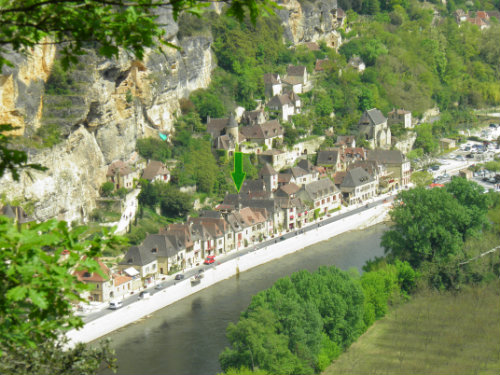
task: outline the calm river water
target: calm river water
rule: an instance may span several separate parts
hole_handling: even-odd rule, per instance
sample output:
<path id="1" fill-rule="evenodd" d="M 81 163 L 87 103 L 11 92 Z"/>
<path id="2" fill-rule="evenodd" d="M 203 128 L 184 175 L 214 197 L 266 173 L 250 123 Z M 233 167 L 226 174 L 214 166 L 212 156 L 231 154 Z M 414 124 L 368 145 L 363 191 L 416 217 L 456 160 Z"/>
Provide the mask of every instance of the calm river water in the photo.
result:
<path id="1" fill-rule="evenodd" d="M 355 267 L 360 270 L 367 260 L 383 255 L 383 250 L 380 246 L 380 237 L 388 225 L 380 224 L 361 231 L 355 231 L 340 235 L 330 240 L 316 244 L 293 254 L 250 270 L 230 279 L 226 280 L 154 313 L 148 318 L 123 328 L 106 336 L 111 339 L 117 355 L 119 368 L 116 374 L 123 375 L 168 375 L 211 375 L 221 371 L 218 361 L 218 355 L 228 344 L 224 333 L 229 322 L 237 322 L 240 314 L 248 305 L 252 296 L 258 292 L 271 286 L 277 279 L 302 269 L 313 271 L 322 265 L 335 265 L 344 270 Z"/>

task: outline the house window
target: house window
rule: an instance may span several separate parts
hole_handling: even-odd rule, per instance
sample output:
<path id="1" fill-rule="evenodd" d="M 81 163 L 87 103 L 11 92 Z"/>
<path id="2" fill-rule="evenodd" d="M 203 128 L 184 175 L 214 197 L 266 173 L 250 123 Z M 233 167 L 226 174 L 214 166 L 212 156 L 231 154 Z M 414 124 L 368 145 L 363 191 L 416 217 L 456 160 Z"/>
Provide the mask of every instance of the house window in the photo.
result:
<path id="1" fill-rule="evenodd" d="M 96 284 L 96 289 L 99 289 L 99 284 Z"/>
<path id="2" fill-rule="evenodd" d="M 320 204 L 320 202 L 318 200 L 316 203 L 317 208 Z"/>
<path id="3" fill-rule="evenodd" d="M 322 198 L 321 204 L 324 204 L 325 202 L 324 198 L 323 200 Z"/>
<path id="4" fill-rule="evenodd" d="M 155 270 L 156 268 L 156 264 L 153 264 L 152 266 L 152 270 Z"/>
<path id="5" fill-rule="evenodd" d="M 328 197 L 327 200 L 327 202 L 330 202 L 330 197 Z"/>

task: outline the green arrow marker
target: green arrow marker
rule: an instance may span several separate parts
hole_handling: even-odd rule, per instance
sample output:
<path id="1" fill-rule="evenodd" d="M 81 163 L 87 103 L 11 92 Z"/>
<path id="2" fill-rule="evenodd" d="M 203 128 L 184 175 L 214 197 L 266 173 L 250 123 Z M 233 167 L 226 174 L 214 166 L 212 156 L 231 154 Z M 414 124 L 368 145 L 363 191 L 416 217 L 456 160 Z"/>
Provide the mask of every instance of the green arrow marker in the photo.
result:
<path id="1" fill-rule="evenodd" d="M 243 165 L 242 152 L 235 152 L 234 159 L 234 172 L 232 173 L 231 174 L 236 188 L 238 192 L 238 194 L 240 190 L 244 180 L 245 180 L 246 174 L 243 170 Z"/>

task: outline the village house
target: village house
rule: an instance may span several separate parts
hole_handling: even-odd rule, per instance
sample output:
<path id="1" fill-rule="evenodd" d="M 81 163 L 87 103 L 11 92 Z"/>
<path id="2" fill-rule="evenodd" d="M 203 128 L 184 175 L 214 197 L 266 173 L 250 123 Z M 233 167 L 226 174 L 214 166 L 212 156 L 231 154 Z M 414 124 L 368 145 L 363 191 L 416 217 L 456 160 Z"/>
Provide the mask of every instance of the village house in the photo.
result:
<path id="1" fill-rule="evenodd" d="M 134 186 L 134 179 L 138 179 L 139 177 L 138 171 L 135 170 L 126 163 L 120 160 L 118 160 L 111 163 L 108 168 L 106 176 L 108 181 L 113 183 L 116 189 L 124 188 L 128 189 L 132 189 Z"/>
<path id="2" fill-rule="evenodd" d="M 279 74 L 267 73 L 268 74 L 264 74 L 263 79 L 264 79 L 265 95 L 267 97 L 273 97 L 277 95 L 281 95 L 283 90 L 281 78 L 280 78 Z"/>
<path id="3" fill-rule="evenodd" d="M 233 114 L 228 118 L 207 118 L 207 132 L 211 135 L 213 142 L 213 148 L 228 151 L 230 157 L 234 152 L 238 143 L 243 141 L 243 137 L 240 132 L 235 118 Z"/>
<path id="4" fill-rule="evenodd" d="M 325 214 L 340 207 L 341 201 L 341 194 L 339 190 L 329 178 L 311 182 L 303 186 L 297 194 L 300 199 L 303 202 L 318 213 Z"/>
<path id="5" fill-rule="evenodd" d="M 379 109 L 371 109 L 364 112 L 358 123 L 358 127 L 360 135 L 363 135 L 368 142 L 369 142 L 372 149 L 378 148 L 387 149 L 391 148 L 391 132 L 388 126 L 387 119 Z"/>
<path id="6" fill-rule="evenodd" d="M 241 132 L 247 141 L 254 142 L 258 144 L 265 145 L 268 149 L 273 148 L 273 140 L 282 141 L 284 133 L 282 127 L 277 120 L 272 120 L 261 124 L 250 126 L 246 126 L 241 129 Z"/>
<path id="7" fill-rule="evenodd" d="M 388 113 L 388 125 L 401 124 L 402 124 L 404 129 L 408 129 L 413 128 L 411 112 L 403 109 L 394 109 Z"/>
<path id="8" fill-rule="evenodd" d="M 219 212 L 213 211 L 204 212 L 203 216 L 188 219 L 188 224 L 194 227 L 199 226 L 200 230 L 200 233 L 204 234 L 204 242 L 202 247 L 203 251 L 203 259 L 208 255 L 216 255 L 225 253 L 225 252 L 233 250 L 234 246 L 234 240 L 233 235 L 227 223 Z"/>
<path id="9" fill-rule="evenodd" d="M 258 110 L 250 111 L 245 111 L 242 116 L 242 123 L 249 126 L 259 125 L 265 123 L 267 120 L 266 113 L 263 108 Z"/>
<path id="10" fill-rule="evenodd" d="M 307 207 L 303 203 L 298 197 L 292 197 L 278 196 L 274 198 L 274 199 L 279 208 L 282 210 L 284 220 L 279 223 L 277 230 L 280 232 L 284 229 L 292 230 L 296 228 L 301 228 L 304 223 L 307 222 Z"/>
<path id="11" fill-rule="evenodd" d="M 307 170 L 297 166 L 286 170 L 281 173 L 283 183 L 286 177 L 286 183 L 294 183 L 300 186 L 308 183 L 318 179 L 318 172 L 313 169 Z M 282 176 L 284 175 L 289 175 L 289 177 Z"/>
<path id="12" fill-rule="evenodd" d="M 344 167 L 340 158 L 340 153 L 338 148 L 331 149 L 327 149 L 318 151 L 316 164 L 325 168 L 327 172 L 334 173 L 337 171 L 340 171 L 344 169 Z"/>
<path id="13" fill-rule="evenodd" d="M 328 58 L 324 58 L 326 59 L 317 59 L 315 63 L 314 73 L 319 73 L 323 72 L 331 66 L 332 66 L 332 64 Z"/>
<path id="14" fill-rule="evenodd" d="M 295 198 L 297 192 L 300 190 L 300 186 L 299 186 L 294 183 L 288 183 L 279 187 L 279 189 L 275 192 L 274 196 L 277 197 Z"/>
<path id="15" fill-rule="evenodd" d="M 146 287 L 153 285 L 158 275 L 158 263 L 156 253 L 152 249 L 141 246 L 132 246 L 125 255 L 122 261 L 118 264 L 118 268 L 121 272 L 131 267 L 137 271 L 141 281 L 141 287 Z"/>
<path id="16" fill-rule="evenodd" d="M 274 112 L 281 117 L 282 121 L 288 121 L 289 117 L 294 115 L 300 113 L 300 107 L 296 107 L 297 101 L 293 100 L 296 96 L 288 94 L 284 94 L 282 95 L 277 95 L 271 98 L 271 99 L 267 104 L 267 106 L 271 112 Z"/>
<path id="17" fill-rule="evenodd" d="M 379 192 L 385 192 L 392 189 L 394 184 L 390 184 L 389 181 L 395 179 L 392 177 L 392 173 L 388 173 L 386 167 L 374 160 L 359 160 L 351 164 L 347 167 L 347 171 L 353 169 L 360 167 L 364 170 L 375 180 Z M 338 176 L 340 183 L 335 182 L 336 185 L 341 185 L 339 184 L 343 181 L 343 177 L 345 177 L 345 172 L 344 175 L 340 175 Z"/>
<path id="18" fill-rule="evenodd" d="M 406 186 L 410 183 L 411 173 L 411 166 L 410 162 L 400 150 L 384 150 L 376 149 L 376 150 L 367 150 L 367 160 L 373 161 L 380 165 L 384 166 L 386 170 L 386 174 L 389 178 L 387 181 L 389 185 L 393 185 L 397 189 Z"/>
<path id="19" fill-rule="evenodd" d="M 159 181 L 166 183 L 170 182 L 170 172 L 162 162 L 151 160 L 148 164 L 142 175 L 142 178 L 150 182 Z"/>
<path id="20" fill-rule="evenodd" d="M 99 267 L 102 275 L 98 272 L 93 272 L 93 273 L 83 270 L 74 271 L 72 275 L 76 276 L 77 280 L 93 287 L 94 288 L 89 291 L 82 293 L 81 297 L 93 302 L 108 302 L 112 296 L 113 286 L 110 269 L 100 260 L 98 260 Z"/>
<path id="21" fill-rule="evenodd" d="M 296 94 L 300 94 L 309 90 L 311 85 L 310 84 L 306 67 L 304 66 L 294 66 L 290 65 L 287 69 L 287 73 L 282 82 L 287 89 L 292 92 Z"/>
<path id="22" fill-rule="evenodd" d="M 355 148 L 356 146 L 355 136 L 353 135 L 340 135 L 337 137 L 336 144 L 338 146 L 344 146 L 352 148 Z"/>
<path id="23" fill-rule="evenodd" d="M 362 168 L 358 167 L 347 171 L 340 186 L 344 201 L 348 203 L 349 205 L 363 202 L 375 196 L 376 194 L 376 181 Z"/>

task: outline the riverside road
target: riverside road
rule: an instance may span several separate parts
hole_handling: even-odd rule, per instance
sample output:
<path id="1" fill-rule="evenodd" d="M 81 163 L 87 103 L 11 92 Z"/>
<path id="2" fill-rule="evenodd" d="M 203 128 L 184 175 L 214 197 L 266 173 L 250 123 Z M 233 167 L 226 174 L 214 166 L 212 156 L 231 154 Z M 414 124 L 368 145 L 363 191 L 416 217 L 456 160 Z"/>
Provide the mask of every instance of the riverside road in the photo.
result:
<path id="1" fill-rule="evenodd" d="M 194 267 L 184 272 L 185 280 L 197 274 L 202 270 L 210 269 L 210 268 L 262 248 L 280 241 L 284 241 L 306 232 L 320 228 L 325 225 L 338 221 L 347 217 L 361 213 L 367 209 L 383 204 L 394 199 L 394 196 L 382 196 L 369 203 L 342 213 L 334 213 L 331 217 L 325 216 L 316 222 L 303 227 L 261 242 L 238 251 L 234 251 L 227 254 L 216 257 L 216 263 L 209 265 L 203 265 Z M 109 309 L 103 309 L 89 314 L 83 318 L 84 323 L 88 323 L 105 315 L 115 312 Z M 167 280 L 161 281 L 161 288 L 156 290 L 153 286 L 147 289 L 150 294 L 154 294 L 168 288 L 178 282 L 171 277 Z M 139 300 L 138 293 L 122 300 L 123 306 L 129 305 Z"/>

